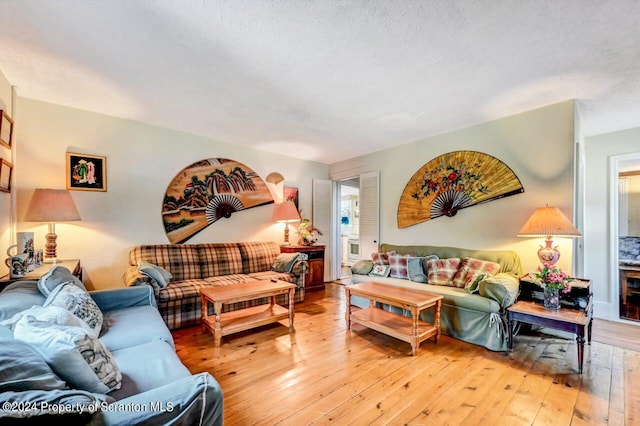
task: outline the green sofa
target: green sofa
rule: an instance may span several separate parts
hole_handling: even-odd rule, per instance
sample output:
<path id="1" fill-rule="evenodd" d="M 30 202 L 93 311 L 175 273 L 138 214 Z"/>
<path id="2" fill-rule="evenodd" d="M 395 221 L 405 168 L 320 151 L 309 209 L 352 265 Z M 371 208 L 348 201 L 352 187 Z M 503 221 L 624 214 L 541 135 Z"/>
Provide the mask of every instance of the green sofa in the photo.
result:
<path id="1" fill-rule="evenodd" d="M 358 262 L 352 269 L 352 283 L 372 281 L 437 293 L 443 296 L 441 311 L 441 327 L 442 333 L 467 342 L 483 346 L 493 351 L 506 351 L 508 347 L 508 331 L 506 317 L 506 309 L 515 302 L 519 291 L 519 278 L 522 274 L 522 268 L 519 256 L 515 251 L 476 250 L 452 247 L 428 246 L 407 246 L 388 244 L 381 244 L 380 253 L 396 252 L 398 254 L 410 254 L 420 257 L 435 255 L 441 259 L 452 258 L 473 258 L 497 263 L 501 266 L 498 273 L 479 282 L 477 292 L 472 294 L 462 288 L 411 281 L 407 279 L 373 276 L 366 275 L 374 263 L 368 260 Z M 370 301 L 353 295 L 350 304 L 360 307 L 367 307 Z M 433 322 L 433 308 L 421 312 L 421 320 Z M 408 315 L 409 313 L 395 307 L 383 306 L 384 309 Z"/>

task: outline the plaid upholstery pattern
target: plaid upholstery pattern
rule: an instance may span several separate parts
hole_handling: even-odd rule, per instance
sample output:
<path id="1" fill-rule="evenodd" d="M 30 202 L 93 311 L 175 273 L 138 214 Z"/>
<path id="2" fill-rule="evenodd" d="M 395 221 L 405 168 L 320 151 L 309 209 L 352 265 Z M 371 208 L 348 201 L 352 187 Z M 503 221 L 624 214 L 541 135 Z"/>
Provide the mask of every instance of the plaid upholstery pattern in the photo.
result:
<path id="1" fill-rule="evenodd" d="M 215 244 L 201 244 L 197 246 L 198 250 L 202 277 L 214 277 L 235 274 L 243 274 L 243 267 L 241 253 L 236 243 L 217 243 Z"/>
<path id="2" fill-rule="evenodd" d="M 452 286 L 453 277 L 457 271 L 460 264 L 460 258 L 448 258 L 444 259 L 427 259 L 428 284 Z"/>
<path id="3" fill-rule="evenodd" d="M 146 245 L 135 247 L 130 251 L 129 261 L 132 266 L 126 271 L 123 277 L 126 285 L 151 285 L 154 289 L 159 311 L 170 330 L 200 324 L 201 310 L 200 289 L 207 287 L 274 278 L 297 284 L 293 302 L 304 301 L 304 277 L 308 269 L 308 262 L 301 260 L 296 262 L 291 273 L 279 273 L 271 270 L 273 263 L 280 252 L 278 244 L 271 242 L 245 242 L 243 243 L 220 243 L 189 245 Z M 147 276 L 137 272 L 137 264 L 141 259 L 169 270 L 174 276 L 165 289 L 159 289 Z M 268 298 L 236 303 L 223 306 L 223 313 L 271 302 Z M 288 306 L 288 295 L 279 295 L 276 300 L 281 305 Z M 213 307 L 209 305 L 209 314 L 213 313 Z M 185 264 L 181 265 L 180 260 L 184 260 Z"/>
<path id="4" fill-rule="evenodd" d="M 468 257 L 465 257 L 462 261 L 458 270 L 454 276 L 452 281 L 453 287 L 463 288 L 468 284 L 472 283 L 475 276 L 481 273 L 491 276 L 497 274 L 500 270 L 501 266 L 497 263 Z"/>
<path id="5" fill-rule="evenodd" d="M 174 281 L 188 280 L 201 278 L 202 274 L 198 252 L 198 246 L 185 244 L 166 244 L 162 245 L 143 245 L 135 247 L 129 252 L 129 264 L 136 267 L 139 261 L 146 261 L 166 269 L 172 273 Z"/>
<path id="6" fill-rule="evenodd" d="M 261 271 L 270 270 L 276 258 L 280 252 L 279 246 L 274 242 L 241 242 L 237 244 L 242 255 L 243 273 L 248 274 Z"/>
<path id="7" fill-rule="evenodd" d="M 408 279 L 408 258 L 412 256 L 408 255 L 392 254 L 388 256 L 390 268 L 390 277 Z"/>
<path id="8" fill-rule="evenodd" d="M 374 264 L 381 265 L 389 265 L 389 257 L 390 255 L 394 255 L 397 253 L 394 251 L 389 251 L 391 252 L 381 253 L 372 253 L 372 260 Z"/>

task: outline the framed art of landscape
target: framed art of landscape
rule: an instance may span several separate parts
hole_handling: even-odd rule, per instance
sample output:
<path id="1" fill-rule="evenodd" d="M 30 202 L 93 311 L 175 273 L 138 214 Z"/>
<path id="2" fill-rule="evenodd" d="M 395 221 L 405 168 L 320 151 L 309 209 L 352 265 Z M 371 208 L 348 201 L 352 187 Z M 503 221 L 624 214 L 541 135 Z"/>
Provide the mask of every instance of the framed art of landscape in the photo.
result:
<path id="1" fill-rule="evenodd" d="M 13 165 L 5 160 L 0 158 L 0 191 L 10 193 L 11 191 L 11 182 Z"/>
<path id="2" fill-rule="evenodd" d="M 13 122 L 9 115 L 4 110 L 0 110 L 0 144 L 8 148 L 11 148 L 13 127 Z"/>
<path id="3" fill-rule="evenodd" d="M 97 191 L 107 192 L 107 172 L 106 157 L 77 153 L 67 152 L 66 165 L 66 177 L 67 189 L 72 190 Z"/>

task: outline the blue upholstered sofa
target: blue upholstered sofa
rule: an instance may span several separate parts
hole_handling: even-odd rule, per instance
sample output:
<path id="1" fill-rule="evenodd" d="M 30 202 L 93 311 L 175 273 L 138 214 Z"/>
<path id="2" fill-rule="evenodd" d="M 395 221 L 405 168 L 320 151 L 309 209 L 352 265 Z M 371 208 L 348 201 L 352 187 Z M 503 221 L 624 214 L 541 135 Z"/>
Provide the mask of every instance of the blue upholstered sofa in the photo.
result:
<path id="1" fill-rule="evenodd" d="M 103 313 L 104 323 L 98 339 L 108 349 L 121 374 L 121 388 L 105 393 L 90 391 L 72 385 L 73 377 L 62 378 L 43 353 L 28 342 L 18 339 L 17 327 L 7 323 L 16 313 L 44 304 L 47 299 L 41 292 L 36 281 L 23 281 L 10 284 L 0 294 L 0 340 L 0 422 L 39 424 L 55 418 L 69 424 L 105 424 L 110 425 L 159 424 L 220 425 L 223 417 L 223 399 L 221 389 L 215 379 L 208 373 L 191 374 L 176 355 L 171 334 L 158 312 L 152 288 L 145 286 L 88 292 Z"/>

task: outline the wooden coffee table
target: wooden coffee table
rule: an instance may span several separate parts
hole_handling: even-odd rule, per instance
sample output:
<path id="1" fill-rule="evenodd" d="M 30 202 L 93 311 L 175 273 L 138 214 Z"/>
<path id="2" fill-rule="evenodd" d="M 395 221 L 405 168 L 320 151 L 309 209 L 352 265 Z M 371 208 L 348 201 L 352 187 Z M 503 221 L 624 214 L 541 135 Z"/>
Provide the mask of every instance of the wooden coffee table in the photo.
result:
<path id="1" fill-rule="evenodd" d="M 296 286 L 292 283 L 276 280 L 262 280 L 230 285 L 213 287 L 201 289 L 202 315 L 201 322 L 204 329 L 213 332 L 215 348 L 220 346 L 222 336 L 231 334 L 283 320 L 289 318 L 289 331 L 294 332 L 294 294 Z M 222 305 L 258 299 L 266 297 L 271 297 L 270 303 L 229 312 L 222 313 Z M 288 309 L 276 304 L 276 296 L 289 293 L 289 305 Z M 214 304 L 214 315 L 208 315 L 208 303 Z"/>
<path id="2" fill-rule="evenodd" d="M 373 282 L 367 282 L 345 287 L 347 308 L 346 313 L 347 329 L 351 328 L 351 323 L 357 323 L 411 344 L 413 357 L 415 356 L 420 343 L 432 337 L 438 342 L 441 333 L 440 326 L 440 309 L 443 296 L 431 293 L 390 285 Z M 357 295 L 370 299 L 370 307 L 351 312 L 350 300 L 352 295 Z M 411 311 L 411 318 L 389 312 L 375 307 L 375 302 L 382 303 L 399 307 Z M 419 320 L 420 311 L 433 306 L 435 307 L 434 324 L 429 323 Z"/>

